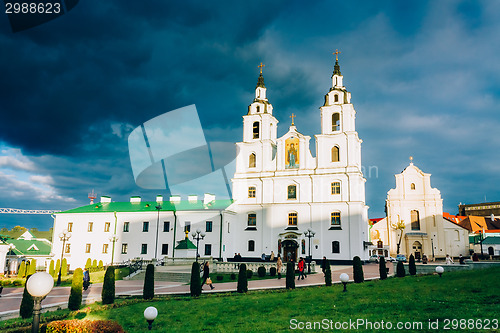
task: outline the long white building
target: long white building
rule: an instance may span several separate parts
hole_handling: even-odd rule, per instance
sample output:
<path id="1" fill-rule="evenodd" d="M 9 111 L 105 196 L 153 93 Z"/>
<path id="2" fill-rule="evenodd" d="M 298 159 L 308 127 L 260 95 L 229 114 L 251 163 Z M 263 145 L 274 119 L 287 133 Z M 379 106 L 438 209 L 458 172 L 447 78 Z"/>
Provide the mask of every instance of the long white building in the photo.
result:
<path id="1" fill-rule="evenodd" d="M 54 225 L 54 252 L 59 254 L 63 246 L 57 235 L 64 230 L 72 231 L 72 236 L 65 246 L 65 256 L 72 267 L 83 266 L 88 257 L 108 263 L 139 257 L 148 258 L 176 257 L 175 247 L 185 236 L 185 230 L 202 230 L 206 235 L 199 245 L 200 255 L 218 258 L 230 258 L 239 252 L 244 259 L 256 259 L 273 252 L 287 260 L 309 255 L 309 245 L 313 259 L 320 259 L 324 256 L 333 261 L 350 261 L 355 256 L 368 259 L 368 222 L 365 200 L 365 184 L 361 164 L 361 142 L 355 128 L 355 111 L 351 101 L 351 94 L 345 89 L 337 59 L 332 76 L 332 84 L 317 115 L 321 125 L 321 133 L 315 136 L 316 151 L 313 157 L 309 148 L 310 137 L 299 132 L 291 114 L 292 122 L 287 133 L 277 138 L 278 121 L 273 114 L 273 108 L 269 100 L 261 71 L 255 91 L 255 97 L 243 119 L 243 141 L 236 143 L 238 152 L 233 180 L 233 200 L 218 200 L 207 194 L 202 200 L 192 195 L 187 201 L 174 196 L 167 201 L 160 197 L 154 202 L 144 202 L 138 197 L 131 198 L 130 202 L 113 202 L 107 197 L 101 198 L 101 202 L 56 214 Z M 310 240 L 304 234 L 309 228 L 316 234 Z"/>

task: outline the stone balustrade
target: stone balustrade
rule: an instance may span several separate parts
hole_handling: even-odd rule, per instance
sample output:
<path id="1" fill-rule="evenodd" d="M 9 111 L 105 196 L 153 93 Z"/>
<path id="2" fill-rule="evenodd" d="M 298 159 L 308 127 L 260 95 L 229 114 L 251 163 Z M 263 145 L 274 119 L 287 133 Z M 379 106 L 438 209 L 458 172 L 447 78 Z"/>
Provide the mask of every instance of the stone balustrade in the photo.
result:
<path id="1" fill-rule="evenodd" d="M 244 263 L 247 267 L 247 270 L 251 270 L 255 273 L 257 273 L 258 268 L 262 266 L 266 267 L 266 272 L 270 272 L 269 271 L 271 267 L 276 267 L 276 262 L 214 262 L 211 268 L 213 272 L 220 273 L 235 273 L 239 271 L 239 265 Z M 311 272 L 316 272 L 316 263 L 312 262 L 311 265 Z M 282 274 L 286 269 L 286 263 L 283 263 Z M 307 271 L 307 264 L 305 264 Z"/>

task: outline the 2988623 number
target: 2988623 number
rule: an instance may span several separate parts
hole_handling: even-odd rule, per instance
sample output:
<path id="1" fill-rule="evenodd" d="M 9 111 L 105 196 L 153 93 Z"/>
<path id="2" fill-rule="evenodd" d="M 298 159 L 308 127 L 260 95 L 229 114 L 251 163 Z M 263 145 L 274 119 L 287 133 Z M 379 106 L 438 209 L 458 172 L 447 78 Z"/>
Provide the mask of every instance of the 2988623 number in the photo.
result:
<path id="1" fill-rule="evenodd" d="M 51 3 L 35 3 L 25 2 L 21 3 L 17 2 L 13 3 L 7 2 L 5 5 L 5 14 L 20 14 L 18 13 L 26 14 L 59 14 L 61 11 L 61 4 L 57 2 Z"/>
<path id="2" fill-rule="evenodd" d="M 499 329 L 499 319 L 444 319 L 443 321 L 444 325 L 443 330 L 471 330 L 473 331 L 478 330 L 482 330 Z"/>

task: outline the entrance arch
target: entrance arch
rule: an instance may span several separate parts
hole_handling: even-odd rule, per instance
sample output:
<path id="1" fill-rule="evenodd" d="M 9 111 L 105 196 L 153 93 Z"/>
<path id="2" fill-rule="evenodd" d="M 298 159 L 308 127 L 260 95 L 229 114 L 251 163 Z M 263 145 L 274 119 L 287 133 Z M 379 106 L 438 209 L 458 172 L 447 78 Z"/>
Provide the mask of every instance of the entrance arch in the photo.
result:
<path id="1" fill-rule="evenodd" d="M 422 245 L 419 241 L 415 241 L 413 244 L 412 248 L 414 253 L 415 259 L 415 260 L 420 261 L 422 254 Z"/>
<path id="2" fill-rule="evenodd" d="M 294 262 L 297 262 L 297 250 L 299 246 L 297 242 L 298 241 L 288 239 L 281 242 L 283 251 L 283 261 L 286 262 L 290 261 L 292 258 Z"/>
<path id="3" fill-rule="evenodd" d="M 492 256 L 494 255 L 494 249 L 491 245 L 489 248 L 488 246 L 488 254 Z"/>

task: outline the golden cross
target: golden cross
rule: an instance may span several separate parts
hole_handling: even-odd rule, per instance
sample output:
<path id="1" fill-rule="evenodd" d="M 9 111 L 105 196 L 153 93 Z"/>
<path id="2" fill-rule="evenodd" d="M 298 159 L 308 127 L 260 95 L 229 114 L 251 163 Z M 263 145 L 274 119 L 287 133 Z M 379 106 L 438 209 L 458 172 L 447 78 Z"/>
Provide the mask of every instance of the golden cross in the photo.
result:
<path id="1" fill-rule="evenodd" d="M 189 233 L 187 229 L 185 232 L 185 238 L 188 239 L 188 235 Z"/>
<path id="2" fill-rule="evenodd" d="M 262 74 L 262 68 L 266 66 L 261 62 L 259 66 L 257 67 L 260 67 L 260 74 Z"/>
<path id="3" fill-rule="evenodd" d="M 411 155 L 409 158 L 411 163 L 412 163 L 413 159 L 413 157 Z"/>
<path id="4" fill-rule="evenodd" d="M 336 61 L 338 61 L 338 54 L 342 53 L 338 51 L 338 49 L 335 50 L 337 51 L 333 53 L 336 57 Z"/>
<path id="5" fill-rule="evenodd" d="M 292 124 L 291 124 L 293 127 L 294 123 L 294 117 L 295 117 L 297 116 L 292 113 L 293 114 L 289 117 L 292 118 Z"/>

